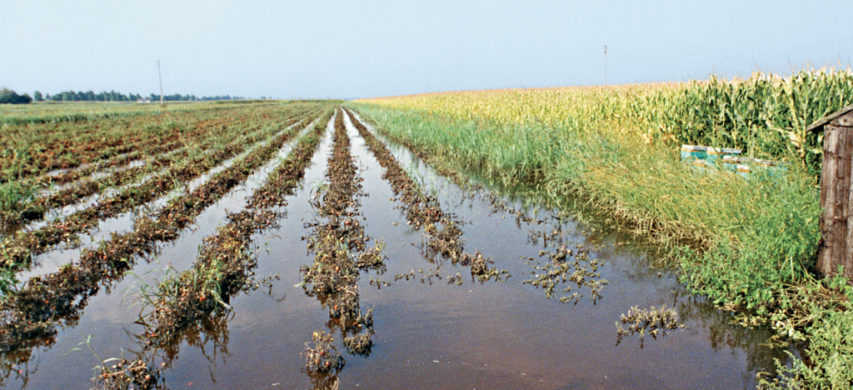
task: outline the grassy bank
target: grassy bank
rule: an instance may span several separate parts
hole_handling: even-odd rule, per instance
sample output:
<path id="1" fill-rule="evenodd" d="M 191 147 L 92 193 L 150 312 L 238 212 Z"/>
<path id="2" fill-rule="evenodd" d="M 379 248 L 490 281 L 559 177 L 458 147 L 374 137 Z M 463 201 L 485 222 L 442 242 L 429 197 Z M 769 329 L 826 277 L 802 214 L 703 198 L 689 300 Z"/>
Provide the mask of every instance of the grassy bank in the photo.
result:
<path id="1" fill-rule="evenodd" d="M 768 323 L 785 338 L 808 339 L 807 364 L 797 361 L 785 384 L 809 387 L 849 387 L 853 381 L 853 316 L 846 313 L 852 293 L 844 280 L 821 281 L 813 272 L 819 241 L 819 194 L 817 184 L 820 136 L 804 133 L 808 123 L 853 101 L 853 76 L 848 72 L 805 72 L 786 78 L 760 75 L 748 80 L 630 86 L 457 92 L 358 101 L 353 106 L 388 136 L 433 156 L 436 162 L 508 185 L 532 186 L 556 202 L 584 204 L 603 214 L 614 216 L 623 225 L 659 244 L 681 269 L 682 280 L 691 290 L 709 297 L 721 307 L 738 312 L 746 324 Z M 677 148 L 682 142 L 724 147 L 741 147 L 748 155 L 787 161 L 787 169 L 780 173 L 758 172 L 745 178 L 720 170 L 698 169 L 680 162 Z"/>

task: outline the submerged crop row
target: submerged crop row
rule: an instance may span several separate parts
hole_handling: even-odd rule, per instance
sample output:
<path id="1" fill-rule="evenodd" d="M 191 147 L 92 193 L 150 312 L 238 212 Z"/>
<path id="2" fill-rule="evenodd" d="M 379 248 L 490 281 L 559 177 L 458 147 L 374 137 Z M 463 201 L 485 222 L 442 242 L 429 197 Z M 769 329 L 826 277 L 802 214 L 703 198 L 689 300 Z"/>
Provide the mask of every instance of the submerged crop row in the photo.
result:
<path id="1" fill-rule="evenodd" d="M 131 232 L 114 235 L 97 248 L 84 250 L 78 261 L 61 268 L 58 272 L 44 276 L 34 277 L 21 287 L 8 295 L 0 303 L 0 338 L 4 353 L 26 360 L 29 356 L 20 352 L 35 345 L 50 344 L 59 324 L 74 324 L 90 297 L 98 292 L 102 286 L 109 286 L 123 277 L 125 272 L 131 269 L 138 256 L 155 251 L 157 243 L 174 240 L 202 211 L 240 183 L 252 172 L 270 159 L 300 129 L 280 130 L 272 141 L 255 149 L 226 169 L 216 174 L 192 192 L 170 200 L 166 206 L 149 216 L 142 216 L 137 219 Z"/>
<path id="2" fill-rule="evenodd" d="M 200 156 L 207 155 L 214 149 L 218 140 L 230 138 L 231 134 L 227 126 L 210 127 L 202 126 L 186 136 L 182 135 L 175 141 L 165 145 L 157 145 L 157 137 L 153 138 L 151 144 L 142 143 L 134 152 L 142 152 L 142 155 L 137 154 L 138 164 L 119 170 L 104 173 L 98 177 L 84 177 L 80 180 L 70 183 L 62 189 L 29 199 L 21 199 L 13 206 L 13 210 L 5 210 L 4 221 L 11 229 L 25 221 L 41 220 L 48 211 L 76 203 L 85 197 L 95 194 L 104 190 L 129 184 L 144 179 L 160 170 L 180 163 L 193 155 Z M 301 112 L 284 119 L 284 125 L 292 125 L 292 120 L 301 116 Z M 236 130 L 244 129 L 238 121 L 230 126 Z M 247 135 L 256 133 L 250 130 Z"/>
<path id="3" fill-rule="evenodd" d="M 316 208 L 319 220 L 312 223 L 312 233 L 308 240 L 308 248 L 314 255 L 313 264 L 301 266 L 302 280 L 301 284 L 306 294 L 316 297 L 329 314 L 329 335 L 322 331 L 313 331 L 311 344 L 307 343 L 303 356 L 305 360 L 305 369 L 317 388 L 323 383 L 335 383 L 336 372 L 344 366 L 344 360 L 333 345 L 334 339 L 332 333 L 338 329 L 348 352 L 368 356 L 372 347 L 373 321 L 373 309 L 362 312 L 358 284 L 360 270 L 384 267 L 381 243 L 373 248 L 367 248 L 367 240 L 360 212 L 361 183 L 350 150 L 350 143 L 343 119 L 344 112 L 339 109 L 334 120 L 333 149 L 329 158 L 326 176 L 328 183 Z"/>
<path id="4" fill-rule="evenodd" d="M 235 140 L 221 139 L 217 142 L 226 144 L 217 147 L 213 145 L 203 152 L 198 154 L 194 153 L 173 165 L 166 171 L 156 175 L 137 186 L 130 187 L 106 199 L 100 200 L 95 206 L 81 210 L 60 221 L 55 221 L 39 229 L 30 231 L 20 231 L 12 237 L 4 238 L 2 245 L 2 260 L 4 269 L 15 270 L 28 267 L 34 256 L 65 240 L 71 240 L 77 234 L 93 227 L 101 220 L 120 213 L 130 211 L 141 205 L 148 203 L 176 188 L 181 183 L 185 183 L 220 164 L 227 159 L 237 155 L 245 150 L 247 146 L 260 142 L 264 139 L 280 131 L 287 122 L 273 122 L 258 126 L 261 131 L 251 131 L 245 136 Z M 293 125 L 297 121 L 295 117 L 289 125 Z"/>
<path id="5" fill-rule="evenodd" d="M 232 296 L 253 286 L 252 277 L 257 261 L 252 250 L 252 236 L 267 229 L 284 215 L 279 209 L 287 204 L 286 197 L 291 194 L 302 177 L 319 143 L 331 114 L 329 109 L 298 142 L 285 159 L 266 178 L 262 187 L 258 188 L 247 201 L 246 210 L 228 215 L 228 224 L 219 227 L 214 235 L 207 237 L 192 268 L 161 281 L 151 298 L 152 311 L 145 316 L 142 322 L 145 331 L 136 337 L 142 341 L 143 349 L 132 364 L 115 364 L 111 366 L 102 366 L 96 379 L 101 386 L 107 388 L 124 388 L 132 385 L 143 389 L 155 387 L 160 374 L 153 357 L 160 350 L 168 350 L 169 357 L 175 355 L 187 330 L 208 324 L 218 323 L 230 309 L 229 303 Z M 169 367 L 170 363 L 167 358 L 162 367 Z"/>
<path id="6" fill-rule="evenodd" d="M 433 196 L 427 195 L 416 185 L 391 154 L 385 145 L 370 132 L 348 109 L 347 111 L 353 124 L 379 163 L 386 170 L 382 177 L 390 184 L 405 215 L 411 226 L 418 230 L 422 229 L 427 236 L 426 246 L 429 257 L 439 256 L 449 260 L 454 264 L 458 263 L 469 268 L 472 276 L 482 281 L 493 278 L 497 280 L 504 274 L 489 265 L 494 262 L 478 252 L 469 254 L 463 250 L 462 232 L 453 216 L 443 211 L 437 199 Z"/>

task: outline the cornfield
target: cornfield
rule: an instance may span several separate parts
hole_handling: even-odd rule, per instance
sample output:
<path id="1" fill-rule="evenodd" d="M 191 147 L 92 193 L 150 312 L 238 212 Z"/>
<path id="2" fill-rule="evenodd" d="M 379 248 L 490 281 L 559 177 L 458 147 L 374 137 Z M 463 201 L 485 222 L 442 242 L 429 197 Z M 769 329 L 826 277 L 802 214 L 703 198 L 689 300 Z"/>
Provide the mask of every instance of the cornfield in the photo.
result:
<path id="1" fill-rule="evenodd" d="M 665 83 L 608 87 L 579 87 L 453 92 L 365 100 L 388 107 L 413 109 L 440 117 L 487 122 L 482 127 L 499 128 L 515 128 L 531 125 L 566 130 L 570 133 L 608 130 L 639 137 L 645 142 L 674 147 L 680 144 L 695 144 L 742 149 L 749 156 L 797 163 L 816 176 L 820 168 L 822 135 L 806 132 L 809 124 L 853 102 L 853 71 L 807 70 L 787 77 L 771 74 L 757 73 L 747 79 L 724 80 L 713 76 L 710 80 L 685 83 Z"/>
<path id="2" fill-rule="evenodd" d="M 796 161 L 813 174 L 819 173 L 822 151 L 822 134 L 807 132 L 808 126 L 817 120 L 853 102 L 853 74 L 849 71 L 803 71 L 788 77 L 758 73 L 748 79 L 727 81 L 715 77 L 706 82 L 693 82 L 684 89 L 646 95 L 631 107 L 630 113 L 641 123 L 649 123 L 651 135 L 682 143 L 735 147 L 752 156 L 780 160 Z"/>

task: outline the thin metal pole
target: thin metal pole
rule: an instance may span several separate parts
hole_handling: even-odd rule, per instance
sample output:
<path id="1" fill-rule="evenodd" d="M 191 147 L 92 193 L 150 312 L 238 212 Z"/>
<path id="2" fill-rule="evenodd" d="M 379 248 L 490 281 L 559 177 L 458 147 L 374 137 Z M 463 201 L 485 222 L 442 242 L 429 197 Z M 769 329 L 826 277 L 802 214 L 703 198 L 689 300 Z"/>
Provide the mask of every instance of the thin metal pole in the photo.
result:
<path id="1" fill-rule="evenodd" d="M 607 45 L 604 45 L 604 85 L 607 85 Z"/>
<path id="2" fill-rule="evenodd" d="M 160 91 L 160 104 L 163 105 L 164 103 L 163 86 L 162 81 L 162 77 L 160 67 L 160 62 L 158 58 L 157 62 L 158 72 Z"/>

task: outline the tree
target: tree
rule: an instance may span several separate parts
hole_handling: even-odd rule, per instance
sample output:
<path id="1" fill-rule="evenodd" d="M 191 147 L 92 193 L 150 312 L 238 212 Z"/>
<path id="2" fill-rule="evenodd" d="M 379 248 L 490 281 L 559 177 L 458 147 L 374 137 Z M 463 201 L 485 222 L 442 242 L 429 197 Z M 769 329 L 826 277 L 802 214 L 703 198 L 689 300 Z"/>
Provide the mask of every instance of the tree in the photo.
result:
<path id="1" fill-rule="evenodd" d="M 27 104 L 31 102 L 32 98 L 27 94 L 19 95 L 15 92 L 7 88 L 3 88 L 0 92 L 0 104 L 4 103 L 7 104 Z"/>
<path id="2" fill-rule="evenodd" d="M 44 99 L 42 94 L 40 91 L 36 90 L 35 92 L 34 90 L 33 99 L 38 102 L 45 100 Z"/>

